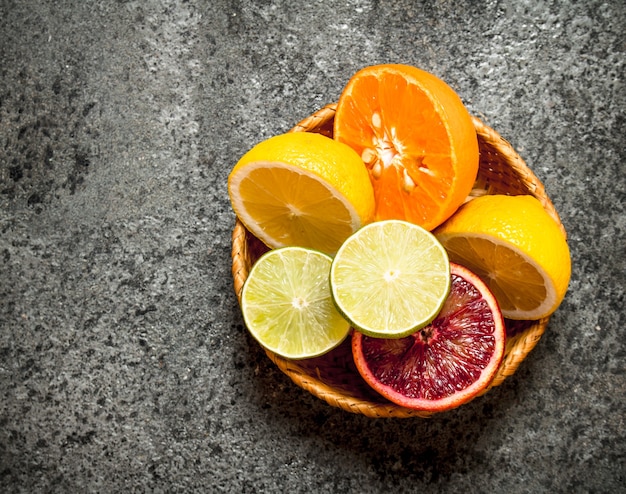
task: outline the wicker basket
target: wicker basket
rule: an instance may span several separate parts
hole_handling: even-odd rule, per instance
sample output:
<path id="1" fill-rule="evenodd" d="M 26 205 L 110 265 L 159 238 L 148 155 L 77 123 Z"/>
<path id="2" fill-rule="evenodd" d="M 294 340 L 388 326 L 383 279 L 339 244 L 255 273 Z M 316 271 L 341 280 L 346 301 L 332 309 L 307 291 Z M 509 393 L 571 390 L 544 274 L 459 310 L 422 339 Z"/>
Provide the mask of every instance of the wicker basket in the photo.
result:
<path id="1" fill-rule="evenodd" d="M 349 337 L 338 348 L 320 357 L 296 361 L 283 358 L 266 350 L 269 357 L 294 383 L 331 405 L 350 412 L 372 417 L 427 417 L 433 414 L 408 409 L 395 405 L 373 391 L 360 376 L 353 362 L 350 345 Z M 537 198 L 546 210 L 557 222 L 565 233 L 558 215 L 543 186 L 508 142 L 478 119 L 473 118 L 479 142 L 480 158 L 478 177 L 473 190 L 478 194 L 500 194 L 519 195 L 528 194 Z M 515 372 L 521 362 L 534 347 L 542 335 L 548 323 L 548 317 L 538 321 L 506 321 L 507 331 L 507 342 L 503 361 L 493 381 L 483 393 L 498 385 Z M 240 301 L 242 288 L 252 265 L 267 248 L 245 228 L 237 218 L 232 237 L 232 269 L 235 291 Z M 331 136 L 336 105 L 331 103 L 297 124 L 290 132 L 313 132 Z"/>

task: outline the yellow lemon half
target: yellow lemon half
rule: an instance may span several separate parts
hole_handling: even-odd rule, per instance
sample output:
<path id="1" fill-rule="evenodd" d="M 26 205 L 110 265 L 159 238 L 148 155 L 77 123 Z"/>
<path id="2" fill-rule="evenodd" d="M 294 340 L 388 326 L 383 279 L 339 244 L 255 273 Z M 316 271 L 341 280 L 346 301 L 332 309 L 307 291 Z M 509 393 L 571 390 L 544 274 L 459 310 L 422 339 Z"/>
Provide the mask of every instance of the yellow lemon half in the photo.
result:
<path id="1" fill-rule="evenodd" d="M 461 207 L 451 218 L 435 231 L 435 235 L 446 249 L 451 260 L 465 266 L 480 276 L 488 285 L 496 297 L 504 316 L 511 319 L 534 320 L 549 316 L 558 308 L 566 293 L 571 274 L 571 262 L 570 253 L 565 237 L 556 221 L 546 212 L 538 200 L 531 196 L 486 195 L 472 200 Z"/>
<path id="2" fill-rule="evenodd" d="M 233 209 L 247 229 L 271 248 L 287 246 L 300 246 L 334 254 L 346 238 L 372 219 L 374 212 L 374 195 L 366 168 L 360 157 L 348 146 L 320 134 L 298 132 L 278 135 L 257 144 L 240 159 L 231 172 L 228 179 L 228 191 Z"/>

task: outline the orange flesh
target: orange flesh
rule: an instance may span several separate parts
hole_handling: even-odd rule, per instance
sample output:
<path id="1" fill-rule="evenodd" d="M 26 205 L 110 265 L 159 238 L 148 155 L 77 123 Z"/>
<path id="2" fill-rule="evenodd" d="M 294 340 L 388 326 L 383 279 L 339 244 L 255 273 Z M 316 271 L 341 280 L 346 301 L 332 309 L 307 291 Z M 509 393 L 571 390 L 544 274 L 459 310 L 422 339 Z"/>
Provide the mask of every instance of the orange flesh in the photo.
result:
<path id="1" fill-rule="evenodd" d="M 464 152 L 469 162 L 474 162 L 469 168 L 477 169 L 478 157 L 475 132 L 471 124 L 465 126 L 465 132 L 474 133 L 469 140 L 472 145 L 467 147 L 464 139 L 458 139 L 446 123 L 448 118 L 452 119 L 463 113 L 468 123 L 470 118 L 458 97 L 448 94 L 437 100 L 437 93 L 452 92 L 442 81 L 433 82 L 430 78 L 419 80 L 422 70 L 408 76 L 399 71 L 374 68 L 355 78 L 346 88 L 340 99 L 335 119 L 334 138 L 348 144 L 360 155 L 368 169 L 376 200 L 376 219 L 404 219 L 418 224 L 427 229 L 432 229 L 445 220 L 466 196 L 474 182 L 476 173 L 458 172 L 459 166 L 456 156 Z M 452 110 L 447 114 L 442 101 Z"/>

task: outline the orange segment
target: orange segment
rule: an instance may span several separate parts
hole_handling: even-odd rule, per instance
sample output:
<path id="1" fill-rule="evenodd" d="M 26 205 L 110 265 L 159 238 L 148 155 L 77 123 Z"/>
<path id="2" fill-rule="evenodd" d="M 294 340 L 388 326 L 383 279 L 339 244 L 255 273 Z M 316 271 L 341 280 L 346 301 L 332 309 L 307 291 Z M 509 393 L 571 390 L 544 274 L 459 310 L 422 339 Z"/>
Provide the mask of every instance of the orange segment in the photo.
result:
<path id="1" fill-rule="evenodd" d="M 410 66 L 389 64 L 368 67 L 356 73 L 346 85 L 338 102 L 334 125 L 334 138 L 351 146 L 366 164 L 375 194 L 377 220 L 400 219 L 410 221 L 431 230 L 447 219 L 463 202 L 473 186 L 478 170 L 478 146 L 476 133 L 470 116 L 457 94 L 446 84 L 432 74 Z"/>

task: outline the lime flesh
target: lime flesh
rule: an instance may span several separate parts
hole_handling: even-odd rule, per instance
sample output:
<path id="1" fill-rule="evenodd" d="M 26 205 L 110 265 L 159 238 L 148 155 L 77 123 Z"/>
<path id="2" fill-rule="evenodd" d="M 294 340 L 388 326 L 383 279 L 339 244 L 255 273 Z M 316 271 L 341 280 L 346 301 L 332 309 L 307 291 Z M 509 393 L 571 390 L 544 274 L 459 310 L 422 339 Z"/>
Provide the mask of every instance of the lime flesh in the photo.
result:
<path id="1" fill-rule="evenodd" d="M 285 358 L 298 359 L 318 356 L 329 351 L 341 343 L 349 332 L 350 326 L 337 310 L 333 303 L 328 280 L 332 259 L 327 255 L 318 251 L 299 247 L 286 247 L 270 251 L 262 256 L 252 268 L 242 290 L 241 305 L 245 323 L 252 336 L 265 348 Z"/>
<path id="2" fill-rule="evenodd" d="M 439 312 L 450 290 L 450 266 L 446 251 L 432 234 L 418 225 L 399 220 L 387 220 L 371 223 L 350 236 L 336 254 L 331 268 L 330 279 L 333 298 L 339 310 L 356 329 L 369 336 L 385 338 L 398 338 L 409 335 L 430 323 Z"/>

